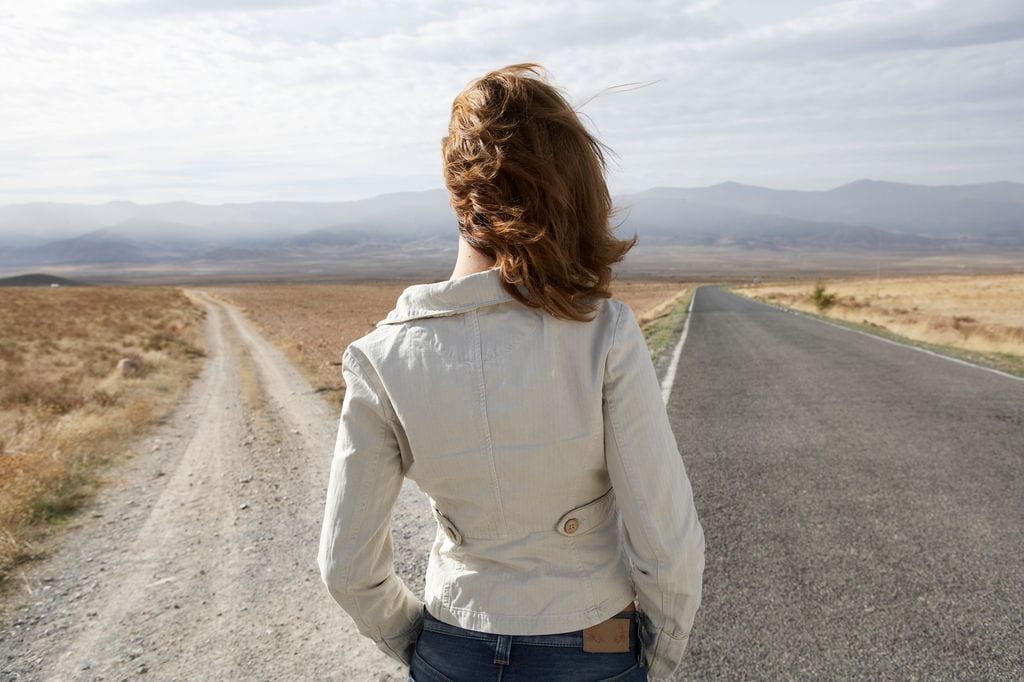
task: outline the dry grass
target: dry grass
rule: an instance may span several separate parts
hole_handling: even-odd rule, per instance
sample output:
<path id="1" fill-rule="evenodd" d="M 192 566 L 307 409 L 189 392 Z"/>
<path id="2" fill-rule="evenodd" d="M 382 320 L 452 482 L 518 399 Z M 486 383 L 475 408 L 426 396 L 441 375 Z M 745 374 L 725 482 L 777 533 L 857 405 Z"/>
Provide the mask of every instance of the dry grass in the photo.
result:
<path id="1" fill-rule="evenodd" d="M 340 407 L 343 389 L 338 363 L 347 345 L 373 329 L 376 322 L 387 314 L 404 288 L 412 283 L 381 282 L 353 284 L 288 284 L 246 285 L 211 287 L 204 290 L 242 308 L 250 319 L 273 340 L 332 405 Z M 667 313 L 672 301 L 686 286 L 674 281 L 633 280 L 614 282 L 614 295 L 630 305 L 643 324 Z"/>
<path id="2" fill-rule="evenodd" d="M 61 519 L 76 508 L 93 492 L 99 467 L 115 458 L 126 443 L 171 409 L 200 367 L 202 314 L 179 290 L 168 288 L 90 287 L 86 288 L 0 289 L 0 577 L 13 563 L 33 555 L 44 528 L 39 521 Z M 124 374 L 116 369 L 121 358 L 132 358 L 136 370 Z"/>
<path id="3" fill-rule="evenodd" d="M 209 293 L 237 305 L 289 358 L 310 382 L 333 405 L 339 408 L 343 392 L 339 361 L 347 345 L 372 330 L 376 322 L 385 316 L 408 283 L 387 282 L 351 284 L 283 284 L 222 286 L 203 289 Z"/>
<path id="4" fill-rule="evenodd" d="M 766 301 L 855 323 L 881 328 L 913 340 L 980 353 L 1024 356 L 1024 274 L 1001 275 L 957 275 L 846 279 L 807 280 L 736 287 L 735 291 Z M 835 304 L 823 311 L 819 310 L 810 296 L 816 284 L 824 285 L 827 292 L 836 294 Z"/>
<path id="5" fill-rule="evenodd" d="M 656 362 L 672 340 L 676 332 L 686 319 L 687 310 L 693 291 L 693 286 L 686 286 L 675 295 L 643 313 L 638 316 L 652 360 Z"/>
<path id="6" fill-rule="evenodd" d="M 630 306 L 642 327 L 670 313 L 675 304 L 685 297 L 692 287 L 691 283 L 663 280 L 621 280 L 615 282 L 613 286 L 613 293 L 616 298 L 622 300 Z"/>

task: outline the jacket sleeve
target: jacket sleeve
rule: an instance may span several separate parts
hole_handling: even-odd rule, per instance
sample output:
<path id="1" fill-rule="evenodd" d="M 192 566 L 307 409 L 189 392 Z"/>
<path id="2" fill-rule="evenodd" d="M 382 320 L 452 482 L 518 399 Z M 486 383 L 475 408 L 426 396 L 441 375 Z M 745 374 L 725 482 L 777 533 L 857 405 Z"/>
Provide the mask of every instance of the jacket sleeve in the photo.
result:
<path id="1" fill-rule="evenodd" d="M 361 634 L 371 639 L 386 654 L 408 666 L 422 623 L 422 602 L 413 595 L 394 571 L 390 523 L 392 511 L 404 478 L 399 448 L 392 422 L 393 414 L 375 372 L 365 368 L 359 352 L 350 347 L 344 353 L 342 368 L 346 386 L 328 486 L 325 515 L 321 533 L 318 560 L 321 576 L 331 595 L 352 618 Z"/>
<path id="2" fill-rule="evenodd" d="M 669 421 L 649 352 L 634 314 L 622 303 L 606 367 L 604 397 L 605 442 L 607 464 L 622 521 L 624 547 L 632 566 L 634 583 L 644 626 L 645 654 L 650 680 L 669 679 L 681 664 L 700 599 L 704 561 L 704 535 L 694 505 L 691 487 Z"/>

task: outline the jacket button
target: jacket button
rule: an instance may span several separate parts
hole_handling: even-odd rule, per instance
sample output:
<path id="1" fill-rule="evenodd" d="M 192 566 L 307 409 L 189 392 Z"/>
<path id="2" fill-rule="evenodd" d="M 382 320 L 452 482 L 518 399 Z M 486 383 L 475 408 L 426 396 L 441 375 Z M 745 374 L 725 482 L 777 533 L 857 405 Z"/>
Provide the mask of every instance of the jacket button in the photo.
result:
<path id="1" fill-rule="evenodd" d="M 563 530 L 568 534 L 572 534 L 576 532 L 579 528 L 579 523 L 578 519 L 574 518 L 570 518 L 564 523 Z"/>

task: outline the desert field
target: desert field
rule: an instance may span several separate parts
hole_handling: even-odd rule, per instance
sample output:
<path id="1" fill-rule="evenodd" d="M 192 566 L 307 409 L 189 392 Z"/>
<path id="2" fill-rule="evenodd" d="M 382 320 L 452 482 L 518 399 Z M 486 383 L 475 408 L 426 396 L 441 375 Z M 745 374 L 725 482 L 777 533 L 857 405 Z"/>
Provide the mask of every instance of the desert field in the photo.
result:
<path id="1" fill-rule="evenodd" d="M 916 341 L 959 349 L 988 356 L 1011 369 L 1024 364 L 1024 274 L 998 275 L 943 275 L 871 278 L 808 279 L 783 282 L 772 282 L 734 287 L 736 292 L 769 302 L 850 322 L 882 329 Z M 824 286 L 821 307 L 813 297 L 815 286 Z"/>
<path id="2" fill-rule="evenodd" d="M 613 296 L 630 306 L 642 326 L 646 326 L 668 313 L 672 306 L 687 294 L 692 287 L 692 283 L 666 280 L 641 280 L 618 280 L 613 286 Z"/>
<path id="3" fill-rule="evenodd" d="M 343 391 L 339 362 L 346 345 L 373 329 L 376 322 L 385 316 L 405 287 L 414 282 L 373 282 L 369 283 L 266 284 L 207 287 L 202 289 L 241 308 L 251 320 L 281 348 L 330 404 L 340 407 Z M 687 285 L 671 280 L 624 280 L 613 283 L 613 294 L 632 308 L 642 324 L 647 324 L 668 312 L 668 303 L 686 291 Z"/>
<path id="4" fill-rule="evenodd" d="M 0 546 L 0 578 L 11 564 L 35 554 L 40 520 L 60 520 L 92 495 L 103 465 L 117 459 L 121 447 L 169 412 L 197 373 L 202 361 L 202 312 L 179 290 L 165 287 L 127 288 L 99 287 L 6 289 L 0 292 Z"/>
<path id="5" fill-rule="evenodd" d="M 380 283 L 235 285 L 203 288 L 207 293 L 236 305 L 278 346 L 328 402 L 340 407 L 343 388 L 339 363 L 343 352 L 349 343 L 372 330 L 375 323 L 386 315 L 399 295 L 409 283 L 379 282 Z"/>

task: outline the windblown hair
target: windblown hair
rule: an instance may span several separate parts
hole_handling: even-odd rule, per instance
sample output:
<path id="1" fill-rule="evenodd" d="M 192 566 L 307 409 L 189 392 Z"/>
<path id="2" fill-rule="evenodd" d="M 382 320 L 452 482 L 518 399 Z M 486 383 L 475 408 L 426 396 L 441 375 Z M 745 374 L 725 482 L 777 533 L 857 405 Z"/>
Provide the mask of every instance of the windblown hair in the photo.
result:
<path id="1" fill-rule="evenodd" d="M 606 147 L 588 132 L 567 100 L 545 80 L 541 66 L 534 64 L 517 64 L 491 72 L 469 84 L 454 100 L 448 134 L 442 142 L 445 181 L 463 238 L 473 247 L 495 259 L 507 291 L 519 301 L 565 319 L 584 321 L 593 313 L 598 299 L 611 297 L 612 264 L 620 261 L 636 241 L 636 236 L 621 241 L 613 236 L 609 222 L 613 208 L 604 176 Z"/>

